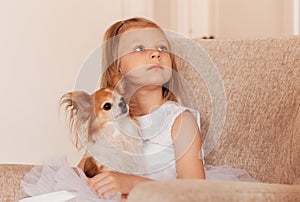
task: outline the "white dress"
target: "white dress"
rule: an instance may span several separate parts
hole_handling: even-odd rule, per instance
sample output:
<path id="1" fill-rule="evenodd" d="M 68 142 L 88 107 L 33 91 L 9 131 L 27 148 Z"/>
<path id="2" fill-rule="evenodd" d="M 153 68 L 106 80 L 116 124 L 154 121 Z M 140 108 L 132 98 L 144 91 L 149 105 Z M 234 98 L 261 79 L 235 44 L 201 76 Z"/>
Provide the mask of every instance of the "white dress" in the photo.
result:
<path id="1" fill-rule="evenodd" d="M 158 180 L 169 180 L 177 178 L 176 167 L 176 162 L 171 132 L 174 122 L 179 115 L 185 111 L 190 111 L 195 118 L 199 126 L 200 121 L 200 117 L 199 112 L 193 109 L 188 108 L 184 107 L 177 103 L 171 101 L 167 101 L 160 107 L 149 114 L 143 116 L 137 117 L 138 122 L 139 121 L 142 132 L 143 144 L 144 152 L 144 156 L 146 163 L 145 167 L 147 172 L 143 176 L 151 179 Z M 199 150 L 200 153 L 200 147 Z"/>
<path id="2" fill-rule="evenodd" d="M 200 115 L 198 111 L 194 109 L 185 107 L 176 102 L 168 101 L 149 114 L 143 116 L 137 117 L 141 127 L 143 140 L 144 156 L 146 163 L 146 173 L 142 176 L 155 180 L 171 180 L 177 178 L 176 165 L 176 161 L 171 133 L 172 127 L 177 117 L 183 112 L 188 111 L 193 115 L 198 126 L 200 129 Z M 227 166 L 213 166 L 205 165 L 206 179 L 211 180 L 224 180 L 255 181 L 245 170 L 232 168 Z M 204 157 L 204 151 L 199 148 L 199 156 Z"/>

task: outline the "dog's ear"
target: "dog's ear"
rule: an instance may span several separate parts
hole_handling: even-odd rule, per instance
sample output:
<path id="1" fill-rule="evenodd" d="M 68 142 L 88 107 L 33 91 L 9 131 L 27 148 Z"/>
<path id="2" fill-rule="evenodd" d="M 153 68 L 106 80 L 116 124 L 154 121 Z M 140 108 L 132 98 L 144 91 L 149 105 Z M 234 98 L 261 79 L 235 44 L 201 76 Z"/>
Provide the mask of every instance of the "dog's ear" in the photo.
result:
<path id="1" fill-rule="evenodd" d="M 63 106 L 67 114 L 67 116 L 69 123 L 69 127 L 70 131 L 74 134 L 75 142 L 76 140 L 75 144 L 77 148 L 81 148 L 82 146 L 80 141 L 78 140 L 85 141 L 86 141 L 88 137 L 88 131 L 87 126 L 90 124 L 91 118 L 94 114 L 93 113 L 93 105 L 92 98 L 88 93 L 81 91 L 76 91 L 74 92 L 70 92 L 63 95 L 60 100 L 60 105 Z"/>
<path id="2" fill-rule="evenodd" d="M 72 119 L 74 115 L 78 116 L 76 118 L 81 120 L 83 121 L 87 119 L 90 115 L 93 108 L 93 104 L 91 96 L 87 93 L 82 91 L 74 91 L 76 92 L 71 92 L 64 94 L 60 100 L 60 104 L 63 105 L 65 105 L 65 110 L 70 110 L 72 117 L 71 117 Z"/>

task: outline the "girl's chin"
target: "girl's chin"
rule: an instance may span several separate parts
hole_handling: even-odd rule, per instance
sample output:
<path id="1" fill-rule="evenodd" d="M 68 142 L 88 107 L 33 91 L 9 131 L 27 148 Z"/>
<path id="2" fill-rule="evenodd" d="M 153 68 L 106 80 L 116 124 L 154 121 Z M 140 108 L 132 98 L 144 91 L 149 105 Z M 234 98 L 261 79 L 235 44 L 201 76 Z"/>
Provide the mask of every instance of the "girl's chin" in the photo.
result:
<path id="1" fill-rule="evenodd" d="M 157 78 L 159 77 L 154 78 L 150 78 L 140 77 L 140 78 L 130 81 L 130 84 L 136 86 L 140 87 L 147 86 L 161 86 L 169 81 L 170 80 L 169 76 L 168 78 Z"/>

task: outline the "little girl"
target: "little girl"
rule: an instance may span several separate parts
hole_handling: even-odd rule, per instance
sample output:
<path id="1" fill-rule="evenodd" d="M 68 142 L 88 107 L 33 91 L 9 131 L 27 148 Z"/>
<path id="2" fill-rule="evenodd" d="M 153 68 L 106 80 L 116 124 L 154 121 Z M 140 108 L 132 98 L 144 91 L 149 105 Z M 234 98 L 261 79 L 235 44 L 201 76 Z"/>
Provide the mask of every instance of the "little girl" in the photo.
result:
<path id="1" fill-rule="evenodd" d="M 185 178 L 194 179 L 192 178 L 204 179 L 205 175 L 201 152 L 201 137 L 199 129 L 199 113 L 192 109 L 183 107 L 180 102 L 175 93 L 176 83 L 176 74 L 178 74 L 174 58 L 170 51 L 171 47 L 162 29 L 155 23 L 146 19 L 140 18 L 132 18 L 123 21 L 119 21 L 110 26 L 105 34 L 105 41 L 103 59 L 103 73 L 101 81 L 101 87 L 121 87 L 125 97 L 130 107 L 130 112 L 138 121 L 142 130 L 144 154 L 146 165 L 140 165 L 146 167 L 146 172 L 137 176 L 124 174 L 111 171 L 106 171 L 97 175 L 89 180 L 89 184 L 101 197 L 106 198 L 118 192 L 124 194 L 128 194 L 133 187 L 142 182 L 153 180 L 161 180 Z M 85 159 L 84 157 L 78 167 L 83 165 Z"/>
<path id="2" fill-rule="evenodd" d="M 119 193 L 125 196 L 131 191 L 133 187 L 140 183 L 153 180 L 192 179 L 204 179 L 214 175 L 214 179 L 239 180 L 239 178 L 234 176 L 246 174 L 233 169 L 225 169 L 221 167 L 211 167 L 204 172 L 202 145 L 200 130 L 200 116 L 198 111 L 181 105 L 186 99 L 181 93 L 186 89 L 179 88 L 181 80 L 179 76 L 171 46 L 165 34 L 159 26 L 153 22 L 142 18 L 132 18 L 114 23 L 105 33 L 105 41 L 103 55 L 103 72 L 101 80 L 101 87 L 114 87 L 121 91 L 130 107 L 130 113 L 139 123 L 142 132 L 143 148 L 143 160 L 140 164 L 144 172 L 131 175 L 113 171 L 106 168 L 99 174 L 88 180 L 89 187 L 85 176 L 78 176 L 66 162 L 58 162 L 57 166 L 44 166 L 43 169 L 35 168 L 27 175 L 21 185 L 26 192 L 33 196 L 50 192 L 53 186 L 61 187 L 57 190 L 74 190 L 85 199 L 89 197 L 98 201 L 98 196 L 103 199 L 107 199 Z M 88 155 L 85 155 L 77 166 L 82 169 Z M 45 191 L 46 184 L 49 189 Z"/>

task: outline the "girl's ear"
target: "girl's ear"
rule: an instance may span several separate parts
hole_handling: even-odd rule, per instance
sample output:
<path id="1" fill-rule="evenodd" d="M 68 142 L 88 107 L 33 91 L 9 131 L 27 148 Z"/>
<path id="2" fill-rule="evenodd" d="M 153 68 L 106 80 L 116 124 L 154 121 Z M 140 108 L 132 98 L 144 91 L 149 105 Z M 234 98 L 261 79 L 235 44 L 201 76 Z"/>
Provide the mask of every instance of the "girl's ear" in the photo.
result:
<path id="1" fill-rule="evenodd" d="M 121 63 L 120 58 L 117 63 L 117 67 L 118 73 L 122 74 Z"/>
<path id="2" fill-rule="evenodd" d="M 123 78 L 125 74 L 122 68 L 121 61 L 122 60 L 118 60 L 117 67 L 117 74 L 116 74 L 119 78 L 119 79 Z"/>

